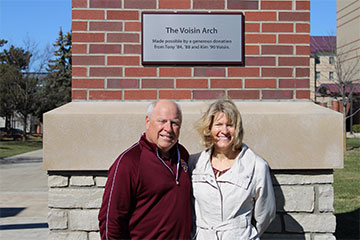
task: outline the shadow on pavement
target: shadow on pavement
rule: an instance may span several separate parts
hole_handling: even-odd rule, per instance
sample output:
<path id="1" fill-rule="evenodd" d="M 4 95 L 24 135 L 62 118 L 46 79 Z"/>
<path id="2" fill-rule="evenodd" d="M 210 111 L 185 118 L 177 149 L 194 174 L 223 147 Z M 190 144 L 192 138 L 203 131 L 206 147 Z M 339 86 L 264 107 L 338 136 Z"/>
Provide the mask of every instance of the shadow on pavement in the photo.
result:
<path id="1" fill-rule="evenodd" d="M 336 218 L 336 230 L 335 234 L 336 238 L 340 240 L 345 239 L 349 240 L 352 239 L 356 240 L 360 239 L 360 208 L 357 209 L 351 212 L 338 214 L 335 214 Z"/>
<path id="2" fill-rule="evenodd" d="M 10 164 L 27 163 L 37 163 L 42 162 L 42 159 L 40 158 L 4 158 L 6 159 L 2 158 L 4 159 L 0 159 L 0 165 L 3 164 Z"/>
<path id="3" fill-rule="evenodd" d="M 0 218 L 9 217 L 11 217 L 15 216 L 25 209 L 26 208 L 8 208 L 4 207 L 6 208 L 0 208 Z"/>
<path id="4" fill-rule="evenodd" d="M 12 230 L 27 229 L 44 228 L 48 228 L 48 224 L 46 223 L 31 223 L 27 224 L 14 224 L 0 225 L 0 230 Z"/>

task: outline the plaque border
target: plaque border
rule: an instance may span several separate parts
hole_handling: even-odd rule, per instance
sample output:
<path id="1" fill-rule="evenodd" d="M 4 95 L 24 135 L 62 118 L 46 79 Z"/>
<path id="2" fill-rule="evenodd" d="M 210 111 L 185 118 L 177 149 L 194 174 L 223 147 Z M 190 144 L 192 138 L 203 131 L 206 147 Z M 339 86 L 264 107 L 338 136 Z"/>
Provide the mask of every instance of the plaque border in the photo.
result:
<path id="1" fill-rule="evenodd" d="M 206 12 L 164 12 L 146 11 L 141 13 L 141 63 L 143 66 L 160 65 L 186 65 L 193 66 L 191 65 L 202 66 L 207 66 L 211 65 L 220 66 L 228 65 L 237 66 L 245 66 L 245 17 L 243 12 L 210 12 L 212 13 Z M 143 41 L 144 41 L 143 33 L 144 31 L 144 15 L 146 14 L 161 15 L 165 14 L 169 15 L 241 15 L 241 25 L 242 29 L 241 44 L 241 48 L 242 52 L 240 61 L 220 61 L 222 62 L 216 61 L 177 61 L 144 61 L 143 57 L 144 47 Z"/>

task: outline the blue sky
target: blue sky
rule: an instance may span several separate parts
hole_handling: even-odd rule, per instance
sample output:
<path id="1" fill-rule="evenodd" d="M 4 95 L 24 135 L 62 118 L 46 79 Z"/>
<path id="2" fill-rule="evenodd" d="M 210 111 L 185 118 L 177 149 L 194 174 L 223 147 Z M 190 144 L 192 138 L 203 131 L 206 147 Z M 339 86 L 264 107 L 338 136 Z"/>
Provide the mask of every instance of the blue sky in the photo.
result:
<path id="1" fill-rule="evenodd" d="M 336 35 L 336 0 L 310 0 L 310 26 L 311 24 L 310 35 L 313 36 Z"/>
<path id="2" fill-rule="evenodd" d="M 71 30 L 71 0 L 0 0 L 0 39 L 6 39 L 9 43 L 21 48 L 25 39 L 29 39 L 34 42 L 38 43 L 39 47 L 43 47 L 49 44 L 53 44 L 57 38 L 61 26 L 63 31 L 67 32 Z"/>
<path id="3" fill-rule="evenodd" d="M 24 40 L 29 39 L 38 44 L 40 49 L 48 44 L 53 44 L 58 35 L 61 26 L 64 32 L 71 31 L 71 0 L 0 0 L 0 39 L 7 39 L 9 43 L 19 47 L 23 46 Z M 327 35 L 336 33 L 336 0 L 311 0 L 311 35 Z"/>

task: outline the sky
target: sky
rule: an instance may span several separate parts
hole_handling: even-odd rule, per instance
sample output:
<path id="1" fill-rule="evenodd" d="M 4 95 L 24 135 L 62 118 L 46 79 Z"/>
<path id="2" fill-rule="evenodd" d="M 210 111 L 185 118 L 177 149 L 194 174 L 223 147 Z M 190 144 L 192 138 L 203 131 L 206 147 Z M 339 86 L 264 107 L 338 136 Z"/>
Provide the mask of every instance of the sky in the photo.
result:
<path id="1" fill-rule="evenodd" d="M 336 35 L 336 0 L 310 0 L 310 36 L 323 36 Z"/>
<path id="2" fill-rule="evenodd" d="M 71 0 L 0 0 L 0 39 L 4 39 L 8 40 L 9 45 L 11 44 L 17 47 L 23 47 L 26 41 L 30 41 L 37 44 L 40 50 L 44 48 L 48 45 L 52 45 L 57 39 L 60 27 L 65 33 L 71 31 Z M 314 36 L 329 35 L 336 35 L 336 0 L 311 0 L 310 22 L 311 26 L 310 35 Z"/>
<path id="3" fill-rule="evenodd" d="M 45 46 L 48 44 L 53 44 L 57 38 L 61 26 L 64 32 L 67 32 L 71 30 L 71 0 L 0 0 L 0 39 L 6 39 L 10 43 L 16 46 L 21 46 L 26 39 L 29 39 L 39 44 L 39 46 Z"/>

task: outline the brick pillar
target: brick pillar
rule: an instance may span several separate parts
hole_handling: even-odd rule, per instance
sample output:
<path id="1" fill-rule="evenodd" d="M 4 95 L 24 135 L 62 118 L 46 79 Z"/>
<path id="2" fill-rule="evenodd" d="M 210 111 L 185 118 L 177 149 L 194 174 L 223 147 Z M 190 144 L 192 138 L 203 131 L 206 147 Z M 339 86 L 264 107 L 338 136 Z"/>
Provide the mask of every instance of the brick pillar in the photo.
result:
<path id="1" fill-rule="evenodd" d="M 117 101 L 150 100 L 167 98 L 177 100 L 207 100 L 216 99 L 220 96 L 227 95 L 234 100 L 267 100 L 306 100 L 310 99 L 309 74 L 309 61 L 310 1 L 304 0 L 275 1 L 255 0 L 250 1 L 216 0 L 209 1 L 195 0 L 169 1 L 165 0 L 151 0 L 143 1 L 125 0 L 121 1 L 79 0 L 73 0 L 72 43 L 73 63 L 72 98 L 76 101 L 92 101 L 96 100 Z M 141 15 L 143 11 L 152 12 L 173 12 L 177 11 L 196 12 L 243 12 L 245 17 L 245 66 L 152 66 L 142 67 L 141 62 Z"/>

